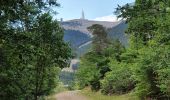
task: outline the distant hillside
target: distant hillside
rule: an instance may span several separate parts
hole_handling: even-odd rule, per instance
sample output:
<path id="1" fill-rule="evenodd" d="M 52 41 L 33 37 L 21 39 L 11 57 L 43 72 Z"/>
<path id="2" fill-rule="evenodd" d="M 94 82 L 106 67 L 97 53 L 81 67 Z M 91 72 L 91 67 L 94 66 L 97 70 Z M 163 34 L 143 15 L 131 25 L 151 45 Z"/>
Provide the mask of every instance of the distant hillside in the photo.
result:
<path id="1" fill-rule="evenodd" d="M 108 29 L 109 29 L 108 36 L 113 39 L 118 39 L 125 45 L 127 45 L 127 36 L 124 34 L 127 27 L 127 26 L 124 21 L 114 22 L 98 21 L 94 21 L 82 19 L 75 19 L 73 20 L 61 22 L 62 27 L 65 29 L 64 33 L 65 31 L 64 39 L 65 41 L 70 43 L 71 46 L 75 51 L 78 56 L 80 56 L 87 52 L 91 47 L 91 42 L 88 42 L 92 40 L 92 34 L 87 30 L 87 26 L 88 27 L 94 24 L 98 24 L 102 25 Z"/>
<path id="2" fill-rule="evenodd" d="M 65 41 L 70 43 L 72 45 L 70 46 L 77 47 L 83 43 L 84 43 L 91 40 L 91 37 L 85 33 L 82 32 L 78 30 L 65 30 L 64 33 L 65 31 L 64 39 Z"/>
<path id="3" fill-rule="evenodd" d="M 125 32 L 127 28 L 127 23 L 126 25 L 125 21 L 121 21 L 119 24 L 114 27 L 110 28 L 109 31 L 108 36 L 113 39 L 119 39 L 124 46 L 127 46 L 128 44 L 128 37 L 125 33 Z"/>

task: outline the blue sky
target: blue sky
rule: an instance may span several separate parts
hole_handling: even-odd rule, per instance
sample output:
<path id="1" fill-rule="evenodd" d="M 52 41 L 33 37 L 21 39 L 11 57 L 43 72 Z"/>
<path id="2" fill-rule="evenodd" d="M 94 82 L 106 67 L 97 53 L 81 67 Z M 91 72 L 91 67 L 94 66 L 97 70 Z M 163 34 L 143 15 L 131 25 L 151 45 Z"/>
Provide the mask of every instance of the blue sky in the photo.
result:
<path id="1" fill-rule="evenodd" d="M 81 17 L 82 8 L 84 10 L 85 16 L 87 19 L 92 20 L 114 20 L 115 18 L 114 19 L 113 13 L 118 4 L 121 5 L 123 5 L 127 3 L 131 3 L 135 1 L 136 0 L 58 0 L 58 1 L 61 5 L 62 6 L 56 9 L 58 13 L 57 18 L 58 19 L 63 18 L 64 20 L 77 19 Z M 113 16 L 113 19 L 112 17 Z"/>

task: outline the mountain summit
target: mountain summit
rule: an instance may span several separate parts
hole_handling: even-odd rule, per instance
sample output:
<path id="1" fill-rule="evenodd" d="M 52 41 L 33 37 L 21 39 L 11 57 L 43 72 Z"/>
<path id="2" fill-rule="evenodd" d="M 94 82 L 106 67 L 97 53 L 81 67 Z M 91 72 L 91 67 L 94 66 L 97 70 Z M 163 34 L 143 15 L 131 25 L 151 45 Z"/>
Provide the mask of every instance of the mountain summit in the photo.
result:
<path id="1" fill-rule="evenodd" d="M 88 27 L 94 24 L 98 24 L 102 25 L 107 28 L 111 28 L 119 24 L 121 22 L 114 22 L 100 21 L 96 21 L 84 19 L 75 19 L 73 20 L 65 21 L 61 23 L 65 30 L 74 30 L 79 31 L 83 33 L 91 35 L 91 33 L 87 30 L 87 26 Z"/>

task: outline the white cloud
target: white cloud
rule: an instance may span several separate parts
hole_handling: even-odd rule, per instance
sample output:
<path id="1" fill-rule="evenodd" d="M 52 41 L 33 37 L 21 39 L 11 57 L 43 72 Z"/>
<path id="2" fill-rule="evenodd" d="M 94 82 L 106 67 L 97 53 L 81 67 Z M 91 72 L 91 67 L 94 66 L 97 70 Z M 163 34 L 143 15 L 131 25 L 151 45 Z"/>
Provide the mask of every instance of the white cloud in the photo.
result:
<path id="1" fill-rule="evenodd" d="M 93 20 L 99 21 L 103 21 L 116 22 L 120 20 L 120 17 L 119 19 L 114 15 L 107 15 L 109 16 L 98 17 Z"/>

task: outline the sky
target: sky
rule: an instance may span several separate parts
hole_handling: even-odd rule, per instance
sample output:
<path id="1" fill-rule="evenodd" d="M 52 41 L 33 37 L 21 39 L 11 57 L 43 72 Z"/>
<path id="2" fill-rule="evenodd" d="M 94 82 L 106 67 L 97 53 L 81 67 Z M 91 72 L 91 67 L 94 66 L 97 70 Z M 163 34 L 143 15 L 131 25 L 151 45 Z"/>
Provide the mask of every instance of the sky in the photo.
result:
<path id="1" fill-rule="evenodd" d="M 78 19 L 81 17 L 82 11 L 83 9 L 85 16 L 85 18 L 90 20 L 105 21 L 116 21 L 117 19 L 115 15 L 113 15 L 113 13 L 117 7 L 117 5 L 121 5 L 120 6 L 127 4 L 125 3 L 132 3 L 136 0 L 58 0 L 61 6 L 55 9 L 58 13 L 56 17 L 57 17 L 57 19 L 63 18 L 64 22 L 65 20 Z"/>

